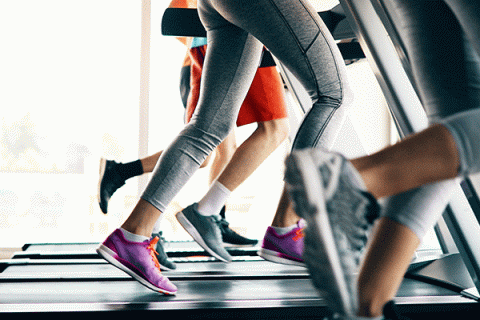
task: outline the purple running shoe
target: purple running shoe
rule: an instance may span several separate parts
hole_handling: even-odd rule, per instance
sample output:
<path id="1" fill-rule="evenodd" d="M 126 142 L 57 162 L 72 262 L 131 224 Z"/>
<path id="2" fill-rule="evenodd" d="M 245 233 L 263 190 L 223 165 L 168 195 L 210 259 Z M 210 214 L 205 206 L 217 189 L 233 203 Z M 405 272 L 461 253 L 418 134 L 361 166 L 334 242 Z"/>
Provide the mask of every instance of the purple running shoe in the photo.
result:
<path id="1" fill-rule="evenodd" d="M 304 235 L 303 230 L 305 226 L 305 221 L 302 219 L 297 223 L 297 227 L 285 235 L 279 235 L 272 226 L 268 228 L 264 237 L 261 249 L 258 251 L 258 255 L 264 259 L 273 262 L 284 264 L 301 266 L 305 267 L 305 265 L 302 257 L 304 245 Z"/>
<path id="2" fill-rule="evenodd" d="M 149 289 L 168 295 L 174 295 L 178 288 L 166 277 L 161 274 L 159 262 L 156 257 L 155 247 L 159 239 L 158 237 L 142 242 L 133 242 L 126 240 L 121 230 L 117 228 L 96 250 L 99 255 L 111 264 L 125 272 Z"/>

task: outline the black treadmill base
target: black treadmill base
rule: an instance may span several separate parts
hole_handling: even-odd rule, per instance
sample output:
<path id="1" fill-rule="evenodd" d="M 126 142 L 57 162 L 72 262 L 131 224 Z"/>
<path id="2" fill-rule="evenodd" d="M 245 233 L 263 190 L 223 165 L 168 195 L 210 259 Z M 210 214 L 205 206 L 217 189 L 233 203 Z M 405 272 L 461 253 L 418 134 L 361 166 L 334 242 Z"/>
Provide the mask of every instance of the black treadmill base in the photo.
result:
<path id="1" fill-rule="evenodd" d="M 178 286 L 177 296 L 166 296 L 152 292 L 122 272 L 98 259 L 90 259 L 95 244 L 29 246 L 18 259 L 12 259 L 0 273 L 0 319 L 6 319 L 43 314 L 52 319 L 69 317 L 73 315 L 87 316 L 114 316 L 125 314 L 142 316 L 165 317 L 172 316 L 195 319 L 322 319 L 330 315 L 326 301 L 313 286 L 305 268 L 276 264 L 262 260 L 237 261 L 227 264 L 211 261 L 201 261 L 186 257 L 186 262 L 177 265 L 177 270 L 164 273 Z M 478 319 L 479 305 L 475 300 L 463 296 L 459 290 L 411 278 L 405 278 L 395 299 L 400 312 L 413 320 L 444 316 L 448 318 Z M 172 251 L 189 256 L 194 250 L 191 243 L 178 243 L 171 246 Z M 247 257 L 251 257 L 252 248 L 242 252 Z"/>

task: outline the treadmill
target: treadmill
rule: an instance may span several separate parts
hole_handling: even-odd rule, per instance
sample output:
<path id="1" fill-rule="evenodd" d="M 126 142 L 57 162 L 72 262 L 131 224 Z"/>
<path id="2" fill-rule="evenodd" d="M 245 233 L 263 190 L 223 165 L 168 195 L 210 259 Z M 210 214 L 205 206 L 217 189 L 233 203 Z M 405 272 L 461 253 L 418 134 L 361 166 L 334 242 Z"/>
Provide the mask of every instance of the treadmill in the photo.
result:
<path id="1" fill-rule="evenodd" d="M 226 318 L 257 319 L 322 319 L 330 314 L 322 294 L 313 287 L 307 270 L 302 267 L 277 264 L 265 261 L 255 254 L 260 247 L 231 247 L 227 249 L 234 258 L 230 265 L 220 262 L 209 256 L 194 241 L 166 242 L 165 251 L 177 265 L 177 270 L 163 272 L 180 288 L 176 296 L 165 296 L 151 291 L 121 271 L 107 263 L 96 254 L 97 243 L 37 243 L 27 244 L 9 260 L 0 261 L 0 318 L 5 319 L 25 315 L 45 315 L 60 319 L 75 313 L 83 316 L 129 314 L 155 316 L 181 316 L 198 319 Z M 427 316 L 455 316 L 464 319 L 478 318 L 478 272 L 477 247 L 471 245 L 470 230 L 459 220 L 475 218 L 473 211 L 464 210 L 468 202 L 462 189 L 462 211 L 458 211 L 459 205 L 452 204 L 444 216 L 443 226 L 437 226 L 436 231 L 441 237 L 442 253 L 431 257 L 422 257 L 413 261 L 395 299 L 401 313 L 413 319 L 423 319 Z M 349 62 L 366 58 L 376 73 L 400 132 L 407 133 L 422 129 L 415 121 L 422 108 L 411 111 L 411 104 L 400 104 L 405 94 L 395 92 L 396 86 L 389 85 L 389 75 L 381 66 L 375 50 L 399 57 L 393 44 L 375 48 L 368 39 L 386 42 L 390 37 L 387 33 L 379 34 L 378 27 L 386 24 L 388 16 L 376 13 L 384 6 L 375 6 L 368 1 L 346 0 L 330 11 L 319 13 L 339 43 L 343 55 Z M 167 9 L 162 20 L 162 34 L 174 36 L 201 36 L 204 32 L 195 9 Z M 277 63 L 288 89 L 306 113 L 310 104 L 298 83 L 281 64 Z M 402 70 L 409 97 L 415 94 L 400 58 L 393 74 Z M 189 21 L 173 26 L 167 21 L 183 21 Z M 392 67 L 391 56 L 387 56 L 387 67 Z M 376 31 L 369 35 L 372 30 L 365 27 L 363 21 Z M 479 226 L 475 219 L 474 230 Z"/>

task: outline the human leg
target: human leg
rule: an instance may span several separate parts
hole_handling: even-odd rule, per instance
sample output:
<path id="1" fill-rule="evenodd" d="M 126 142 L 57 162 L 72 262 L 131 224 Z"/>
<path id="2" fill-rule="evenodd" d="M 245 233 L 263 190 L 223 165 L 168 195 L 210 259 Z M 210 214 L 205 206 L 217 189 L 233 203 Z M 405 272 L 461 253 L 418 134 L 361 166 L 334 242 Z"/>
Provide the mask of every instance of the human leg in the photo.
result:
<path id="1" fill-rule="evenodd" d="M 366 316 L 378 316 L 382 311 L 383 306 L 387 301 L 391 300 L 392 296 L 386 295 L 386 292 L 396 292 L 397 287 L 392 286 L 400 283 L 406 268 L 400 266 L 408 266 L 413 253 L 420 242 L 419 236 L 411 230 L 417 230 L 414 227 L 408 228 L 409 232 L 405 232 L 405 226 L 392 219 L 386 217 L 381 219 L 381 222 L 374 237 L 373 244 L 377 245 L 391 243 L 398 239 L 397 235 L 401 234 L 404 238 L 405 245 L 395 247 L 396 256 L 389 256 L 390 260 L 381 258 L 383 257 L 377 251 L 382 249 L 381 247 L 375 248 L 375 254 L 368 254 L 360 274 L 360 278 L 362 286 L 354 287 L 354 279 L 348 279 L 349 275 L 354 273 L 351 266 L 357 267 L 360 260 L 349 263 L 350 267 L 342 267 L 342 260 L 354 256 L 352 252 L 361 252 L 352 249 L 348 246 L 336 249 L 339 251 L 336 255 L 343 255 L 344 259 L 337 256 L 341 261 L 337 266 L 337 270 L 344 273 L 338 278 L 343 281 L 343 293 L 332 293 L 333 297 L 337 297 L 340 302 L 343 299 L 349 303 L 349 307 L 341 306 L 335 307 L 344 312 L 349 312 L 352 316 L 357 303 L 362 307 L 358 312 L 371 312 L 367 314 L 363 313 L 359 315 Z M 407 188 L 415 188 L 421 186 L 421 181 L 425 181 L 424 172 L 417 168 L 418 162 L 414 163 L 410 158 L 415 157 L 419 159 L 430 159 L 437 153 L 443 153 L 447 150 L 449 145 L 452 146 L 452 136 L 449 132 L 443 125 L 436 125 L 422 132 L 414 135 L 405 140 L 401 141 L 395 145 L 387 148 L 372 156 L 371 160 L 382 162 L 396 161 L 395 165 L 392 165 L 402 177 L 414 175 L 417 171 L 421 177 L 414 177 L 408 180 L 409 183 Z M 310 198 L 305 196 L 306 191 L 296 192 L 296 180 L 299 174 L 296 170 L 290 170 L 289 178 L 295 182 L 289 182 L 294 186 L 293 197 L 296 203 L 296 211 L 303 216 L 315 218 L 307 222 L 307 227 L 319 225 L 326 226 L 325 221 L 316 221 L 316 217 L 327 217 L 326 211 L 330 211 L 337 207 L 341 207 L 337 204 L 328 206 L 328 201 L 334 201 L 335 199 L 331 192 L 320 192 L 325 199 L 327 206 L 313 199 L 313 204 L 305 201 L 311 201 L 313 197 L 318 195 L 316 190 L 310 192 Z M 361 200 L 363 197 L 362 192 L 367 190 L 372 191 L 373 196 L 377 197 L 384 197 L 391 196 L 397 193 L 405 191 L 406 185 L 402 181 L 393 183 L 390 177 L 383 181 L 383 175 L 379 174 L 379 181 L 374 180 L 376 176 L 371 174 L 370 170 L 364 167 L 365 162 L 369 157 L 351 160 L 352 166 L 360 177 L 365 186 L 356 188 L 354 194 L 358 194 Z M 458 173 L 458 164 L 460 163 L 457 150 L 454 148 L 448 157 L 439 157 L 437 159 L 440 164 L 433 166 L 439 170 L 426 170 L 429 174 L 428 181 L 433 182 L 433 179 L 454 178 Z M 310 269 L 317 274 L 322 274 L 319 270 L 323 268 L 317 265 L 319 256 L 318 246 L 314 244 L 321 241 L 314 236 L 306 245 L 304 256 L 306 263 L 310 258 L 311 264 Z M 336 163 L 341 160 L 330 160 L 327 156 L 326 160 L 314 162 L 304 175 L 306 180 L 300 180 L 304 185 L 300 187 L 306 189 L 311 183 L 307 180 L 311 174 L 313 177 L 318 170 L 317 168 L 323 166 L 328 167 Z M 375 282 L 369 279 L 372 275 L 374 269 L 375 280 L 379 270 L 389 274 L 390 280 L 383 282 L 379 281 Z M 332 216 L 329 221 L 332 225 L 332 229 L 337 228 L 341 231 L 343 227 L 337 225 L 338 221 Z M 391 260 L 395 260 L 399 267 L 394 272 L 389 269 Z M 413 155 L 397 154 L 401 148 L 402 152 L 411 152 L 413 148 L 418 148 Z M 430 143 L 434 133 L 444 137 L 436 140 L 437 143 Z M 312 153 L 314 157 L 317 156 L 321 158 L 323 154 L 329 155 L 328 152 L 324 152 L 317 150 L 319 154 Z M 314 230 L 309 234 L 317 235 L 321 235 L 324 229 Z M 444 170 L 444 166 L 450 167 L 454 170 L 449 170 L 450 175 L 445 176 Z M 317 281 L 317 286 L 324 289 L 326 285 L 320 282 L 323 278 Z M 319 213 L 315 213 L 311 215 L 309 209 L 312 205 Z M 352 239 L 352 248 L 358 245 L 358 239 Z M 333 235 L 330 239 L 334 243 L 342 243 L 342 240 L 333 240 Z M 368 215 L 368 210 L 363 207 L 363 213 Z M 343 234 L 347 234 L 352 231 L 350 227 Z M 359 291 L 358 297 L 360 301 L 356 301 L 356 291 Z M 388 188 L 384 189 L 384 184 L 389 184 Z M 344 190 L 344 187 L 338 187 L 337 190 Z M 324 249 L 319 251 L 325 256 Z M 344 214 L 350 210 L 346 210 L 339 214 Z M 390 228 L 396 232 L 390 232 L 387 228 Z M 323 179 L 333 174 L 326 175 L 328 176 L 323 175 Z M 372 199 L 365 198 L 366 203 Z M 382 301 L 374 300 L 372 296 Z M 362 212 L 362 210 L 355 211 L 352 212 Z M 347 218 L 341 221 L 349 221 Z M 385 237 L 393 237 L 387 240 Z M 360 248 L 364 247 L 364 244 L 358 247 Z M 464 117 L 471 118 L 471 115 Z M 332 288 L 325 288 L 329 291 Z M 383 167 L 377 163 L 378 167 Z M 317 190 L 322 190 L 322 186 Z M 340 238 L 344 237 L 340 233 Z M 366 282 L 370 286 L 365 286 Z M 376 181 L 372 183 L 371 179 Z M 317 183 L 320 185 L 320 179 Z M 352 300 L 348 299 L 353 296 Z M 337 287 L 336 283 L 333 287 Z"/>
<path id="2" fill-rule="evenodd" d="M 206 76 L 202 84 L 203 89 L 198 110 L 191 121 L 167 150 L 168 156 L 163 156 L 142 198 L 147 200 L 158 210 L 163 211 L 165 207 L 209 153 L 229 133 L 232 120 L 238 112 L 239 105 L 238 98 L 245 97 L 260 58 L 261 44 L 245 32 L 243 28 L 257 37 L 299 77 L 311 95 L 315 105 L 321 106 L 327 113 L 323 115 L 327 123 L 338 106 L 346 102 L 349 91 L 345 78 L 343 61 L 336 45 L 326 27 L 321 21 L 315 11 L 308 4 L 300 3 L 283 2 L 274 6 L 268 1 L 254 1 L 247 3 L 251 7 L 244 16 L 246 5 L 241 5 L 235 1 L 222 2 L 214 5 L 224 11 L 232 23 L 241 27 L 234 26 L 218 14 L 213 17 L 204 15 L 202 21 L 206 26 L 210 43 L 205 64 Z M 292 27 L 296 25 L 299 17 L 303 17 L 309 24 L 308 28 L 298 26 L 292 34 Z M 278 29 L 259 23 L 267 21 L 276 25 Z M 200 14 L 211 9 L 202 10 L 202 0 L 199 4 Z M 225 46 L 229 48 L 229 55 L 223 54 Z M 279 16 L 277 9 L 288 10 Z M 213 120 L 218 121 L 215 126 L 210 126 Z M 275 37 L 272 31 L 278 32 L 279 38 Z M 200 108 L 204 103 L 209 108 Z M 273 17 L 266 20 L 266 14 Z M 241 85 L 231 86 L 232 82 Z M 138 222 L 143 219 L 131 219 Z M 215 93 L 209 88 L 215 88 Z"/>
<path id="3" fill-rule="evenodd" d="M 136 176 L 139 176 L 146 173 L 150 173 L 154 170 L 155 166 L 163 151 L 160 151 L 154 154 L 131 162 L 125 163 L 118 162 L 102 158 L 100 164 L 100 175 L 98 185 L 98 192 L 97 196 L 100 207 L 103 213 L 108 213 L 108 204 L 111 198 L 116 191 L 125 184 L 126 180 Z M 211 158 L 210 154 L 200 167 L 203 168 L 207 166 Z"/>
<path id="4" fill-rule="evenodd" d="M 213 157 L 211 167 L 209 173 L 208 182 L 209 187 L 217 178 L 219 176 L 230 161 L 237 149 L 236 139 L 234 130 L 222 142 L 215 150 L 215 153 Z"/>
<path id="5" fill-rule="evenodd" d="M 313 106 L 307 113 L 295 138 L 294 148 L 314 147 L 320 144 L 326 135 L 327 124 L 329 129 L 329 139 L 335 137 L 340 129 L 344 119 L 345 113 L 340 111 L 347 108 L 353 102 L 353 94 L 347 81 L 345 65 L 343 59 L 333 38 L 321 19 L 308 2 L 283 0 L 237 2 L 239 1 L 207 1 L 199 1 L 200 16 L 204 10 L 207 15 L 203 22 L 208 30 L 209 25 L 215 26 L 216 19 L 225 19 L 251 33 L 265 45 L 299 80 L 312 98 Z"/>
<path id="6" fill-rule="evenodd" d="M 460 163 L 456 142 L 448 129 L 444 125 L 436 124 L 417 134 L 411 136 L 394 145 L 383 149 L 371 155 L 351 160 L 352 163 L 362 175 L 367 188 L 377 199 L 393 195 L 419 187 L 425 184 L 456 177 L 459 171 Z"/>
<path id="7" fill-rule="evenodd" d="M 206 1 L 199 1 L 199 7 L 202 21 L 206 26 L 210 43 L 205 64 L 205 74 L 198 108 L 192 120 L 169 147 L 165 150 L 141 199 L 124 224 L 124 228 L 133 233 L 144 232 L 149 235 L 158 217 L 165 209 L 169 202 L 197 169 L 206 157 L 230 132 L 242 100 L 245 96 L 259 62 L 262 46 L 250 33 L 267 45 L 277 57 L 299 77 L 312 97 L 314 104 L 326 111 L 321 118 L 320 130 L 312 130 L 321 134 L 325 125 L 338 107 L 345 103 L 348 89 L 342 71 L 343 61 L 336 45 L 327 29 L 311 6 L 302 2 L 285 1 L 273 6 L 271 1 L 249 1 L 241 4 L 236 1 L 223 1 L 214 5 L 221 6 L 225 16 L 240 22 L 236 18 L 243 20 L 250 31 L 227 22 L 221 15 L 201 10 Z M 296 23 L 301 17 L 309 24 L 307 28 Z M 275 21 L 279 29 L 273 28 L 269 23 Z M 280 15 L 278 9 L 288 11 Z M 259 9 L 258 5 L 267 5 Z M 322 58 L 321 64 L 318 57 Z"/>
<path id="8" fill-rule="evenodd" d="M 292 151 L 307 148 L 322 148 L 328 150 L 332 148 L 337 138 L 339 132 L 339 128 L 343 125 L 345 118 L 345 112 L 346 106 L 344 105 L 337 109 L 329 121 L 330 124 L 322 129 L 318 136 L 310 135 L 308 131 L 309 126 L 308 123 L 315 122 L 316 117 L 315 112 L 308 113 L 305 118 L 301 128 L 297 133 L 294 143 L 292 147 Z M 286 234 L 290 232 L 298 232 L 300 218 L 295 211 L 291 200 L 285 187 L 281 195 L 274 217 L 271 224 L 271 228 L 279 234 Z M 269 236 L 269 230 L 267 229 L 266 237 Z M 314 110 L 319 112 L 319 109 Z"/>
<path id="9" fill-rule="evenodd" d="M 451 135 L 446 143 L 444 152 L 442 156 L 444 169 L 432 167 L 435 172 L 424 170 L 424 174 L 431 174 L 427 179 L 434 180 L 451 177 L 464 173 L 466 168 L 471 171 L 478 171 L 473 164 L 471 150 L 479 149 L 471 145 L 461 145 L 470 138 L 478 126 L 477 118 L 473 114 L 457 123 L 451 118 L 445 118 L 459 112 L 478 108 L 480 102 L 479 87 L 479 47 L 476 39 L 471 36 L 478 32 L 479 4 L 454 0 L 448 1 L 450 8 L 440 1 L 430 3 L 418 1 L 396 1 L 396 7 L 403 22 L 401 33 L 408 49 L 416 79 L 427 114 L 432 122 L 439 122 L 447 126 L 439 133 L 432 132 L 432 137 L 442 137 L 448 127 Z M 385 203 L 384 217 L 380 219 L 377 232 L 368 248 L 359 276 L 358 284 L 359 296 L 359 315 L 372 316 L 381 314 L 383 306 L 394 297 L 412 257 L 427 229 L 432 227 L 443 212 L 449 201 L 450 193 L 456 182 L 451 180 L 429 184 L 389 197 Z M 474 6 L 477 6 L 477 28 L 473 27 Z M 452 139 L 456 141 L 458 151 L 453 149 Z M 441 26 L 437 23 L 440 19 L 444 22 Z M 423 147 L 430 148 L 430 144 L 423 144 Z M 441 141 L 434 138 L 434 144 Z M 406 170 L 413 168 L 407 164 Z M 421 176 L 414 172 L 413 177 Z M 461 137 L 454 137 L 460 132 Z M 469 120 L 467 125 L 463 120 Z M 381 254 L 388 251 L 388 255 Z"/>
<path id="10" fill-rule="evenodd" d="M 237 149 L 235 136 L 235 132 L 233 130 L 222 143 L 216 148 L 209 174 L 209 185 L 211 186 L 215 180 L 220 174 L 228 163 Z M 229 227 L 229 223 L 226 219 L 226 207 L 222 206 L 220 213 L 220 219 L 218 223 L 221 233 L 223 242 L 236 245 L 253 245 L 257 243 L 257 240 L 249 239 L 242 236 Z"/>
<path id="11" fill-rule="evenodd" d="M 363 166 L 368 157 L 352 160 L 347 180 L 356 187 L 347 188 L 340 183 L 341 175 L 335 175 L 334 172 L 347 172 L 341 169 L 346 161 L 342 156 L 325 151 L 310 149 L 293 152 L 294 165 L 287 169 L 287 181 L 291 186 L 296 211 L 302 216 L 311 217 L 306 226 L 325 226 L 327 222 L 316 219 L 329 217 L 332 230 L 340 230 L 344 235 L 336 239 L 332 236 L 330 242 L 340 246 L 334 255 L 341 262 L 337 269 L 344 273 L 339 277 L 348 278 L 359 264 L 360 260 L 350 263 L 355 267 L 341 268 L 344 259 L 348 261 L 355 253 L 360 253 L 365 244 L 357 236 L 368 235 L 356 229 L 355 225 L 349 227 L 344 225 L 349 219 L 338 220 L 338 216 L 353 214 L 368 216 L 371 212 L 368 205 L 355 206 L 351 209 L 340 204 L 353 203 L 348 197 L 357 196 L 368 204 L 375 204 L 374 198 L 389 197 L 402 193 L 401 204 L 394 198 L 388 199 L 381 218 L 376 228 L 361 267 L 357 287 L 352 287 L 353 280 L 343 281 L 350 285 L 350 294 L 353 298 L 350 303 L 350 308 L 357 308 L 359 315 L 373 317 L 380 315 L 385 304 L 393 298 L 414 253 L 425 233 L 434 223 L 449 201 L 449 186 L 458 174 L 475 173 L 480 170 L 478 158 L 474 161 L 471 155 L 480 153 L 480 134 L 477 129 L 480 118 L 480 109 L 463 112 L 446 118 L 442 122 L 381 151 L 371 157 L 376 161 L 388 163 L 394 159 L 397 163 L 393 165 L 401 176 L 415 176 L 406 183 L 389 179 L 384 180 L 384 174 L 378 174 L 378 181 L 371 182 L 376 178 Z M 316 242 L 322 242 L 314 237 L 309 243 L 309 252 L 305 249 L 304 258 L 312 263 L 311 269 L 318 272 L 320 266 L 315 265 L 319 260 Z M 412 156 L 421 159 L 428 159 L 436 170 L 417 168 L 418 164 L 411 161 Z M 400 149 L 411 151 L 413 147 L 414 155 L 396 154 Z M 342 244 L 352 231 L 354 236 L 344 248 Z M 309 233 L 319 237 L 326 230 L 320 229 Z M 448 157 L 436 157 L 437 153 L 446 153 Z M 435 196 L 437 202 L 434 207 L 430 199 Z M 387 275 L 388 280 L 383 281 L 380 275 Z M 338 192 L 348 192 L 343 196 L 337 196 Z M 412 212 L 411 208 L 420 208 L 424 209 Z M 325 284 L 317 283 L 318 287 L 325 288 Z M 329 201 L 341 201 L 330 205 Z M 296 169 L 305 165 L 307 169 Z M 389 181 L 389 188 L 383 187 Z M 393 214 L 389 208 L 396 209 Z M 352 316 L 354 309 L 348 311 Z M 396 155 L 391 157 L 390 150 Z M 392 264 L 398 267 L 391 269 Z M 384 165 L 376 163 L 380 168 Z M 389 255 L 383 256 L 386 251 Z"/>
<path id="12" fill-rule="evenodd" d="M 103 158 L 101 158 L 100 163 L 99 177 L 97 193 L 97 199 L 102 212 L 106 214 L 108 211 L 108 202 L 116 190 L 124 185 L 127 179 L 139 175 L 143 174 L 144 171 L 140 160 L 133 161 L 125 164 Z"/>
<path id="13" fill-rule="evenodd" d="M 218 10 L 226 19 L 252 33 L 283 63 L 297 76 L 312 97 L 313 107 L 308 111 L 296 136 L 294 143 L 294 148 L 302 148 L 320 146 L 327 144 L 334 140 L 340 129 L 344 119 L 344 109 L 352 102 L 352 94 L 346 79 L 344 62 L 333 39 L 316 13 L 309 5 L 302 2 L 262 1 L 243 3 L 238 3 L 206 1 L 205 10 Z M 300 18 L 304 18 L 305 23 L 297 28 L 293 27 Z M 289 216 L 297 220 L 292 211 L 288 211 Z M 262 21 L 262 25 L 257 25 L 255 21 Z M 247 16 L 244 11 L 250 11 Z"/>
<path id="14" fill-rule="evenodd" d="M 233 155 L 230 161 L 217 179 L 217 183 L 225 187 L 228 191 L 232 192 L 252 174 L 260 165 L 286 138 L 288 134 L 288 125 L 286 119 L 278 119 L 258 123 L 257 129 L 241 144 Z M 222 198 L 212 195 L 211 190 L 199 201 L 198 208 L 199 214 L 209 215 L 218 214 L 225 205 L 228 195 Z M 225 234 L 223 234 L 223 240 L 226 241 Z M 245 241 L 250 244 L 254 241 Z"/>
<path id="15" fill-rule="evenodd" d="M 202 81 L 202 92 L 199 103 L 189 124 L 181 135 L 179 140 L 184 145 L 190 143 L 195 145 L 179 148 L 171 148 L 174 153 L 186 153 L 180 173 L 175 182 L 185 182 L 188 178 L 185 173 L 186 169 L 195 169 L 192 157 L 194 151 L 197 156 L 202 156 L 201 152 L 220 142 L 232 129 L 242 101 L 255 73 L 261 54 L 262 46 L 257 40 L 237 27 L 227 23 L 211 32 L 208 36 L 211 41 L 208 47 L 204 65 L 204 75 L 208 74 L 210 70 L 214 70 L 211 77 L 203 76 Z M 222 243 L 215 217 L 211 216 L 207 217 L 199 215 L 194 207 L 190 206 L 177 214 L 177 218 L 184 228 L 195 235 L 194 238 L 210 253 L 219 259 L 230 262 L 231 258 L 224 248 L 215 244 Z M 159 196 L 149 193 L 156 187 L 162 198 L 171 197 L 166 191 L 171 190 L 178 185 L 170 185 L 167 189 L 156 186 L 157 181 L 161 183 L 169 181 L 155 180 L 155 173 L 151 190 L 147 189 L 143 197 L 158 205 Z M 157 167 L 156 172 L 163 172 L 163 165 L 168 165 L 168 161 L 175 159 L 175 157 L 163 158 Z M 210 237 L 198 237 L 198 234 L 209 233 Z M 230 55 L 225 55 L 223 51 L 228 46 Z M 196 135 L 200 133 L 203 140 L 188 135 Z M 167 171 L 168 176 L 174 176 L 175 172 Z M 238 67 L 230 68 L 231 61 Z M 172 165 L 179 165 L 178 160 Z M 188 150 L 194 146 L 195 150 Z"/>
<path id="16" fill-rule="evenodd" d="M 273 220 L 271 224 L 272 227 L 281 228 L 287 228 L 297 224 L 300 218 L 295 212 L 292 203 L 289 198 L 287 190 L 284 188 L 281 195 Z"/>
<path id="17" fill-rule="evenodd" d="M 288 124 L 285 118 L 281 118 L 257 123 L 257 129 L 238 147 L 230 158 L 230 161 L 226 164 L 221 172 L 215 179 L 217 183 L 226 188 L 226 191 L 232 192 L 252 174 L 260 165 L 286 138 L 288 134 Z M 208 193 L 199 202 L 199 213 L 206 215 L 215 215 L 219 213 L 228 197 L 224 197 L 221 199 Z M 225 156 L 221 155 L 222 159 Z"/>
<path id="18" fill-rule="evenodd" d="M 186 208 L 184 211 L 176 215 L 180 223 L 187 229 L 197 242 L 206 246 L 207 251 L 215 251 L 219 246 L 223 246 L 222 242 L 207 241 L 210 235 L 200 230 L 201 226 L 197 227 L 186 222 L 190 219 L 184 215 L 189 213 L 190 217 L 194 217 L 194 213 L 215 218 L 224 206 L 231 192 L 233 191 L 251 175 L 260 165 L 284 140 L 288 134 L 288 122 L 283 118 L 258 123 L 258 127 L 237 149 L 230 161 L 217 179 L 212 185 L 210 189 L 198 203 Z M 220 226 L 222 220 L 217 220 L 217 224 Z M 209 232 L 213 229 L 205 229 Z"/>
<path id="19" fill-rule="evenodd" d="M 286 119 L 282 118 L 258 123 L 258 127 L 238 148 L 228 164 L 217 179 L 218 183 L 219 182 L 231 191 L 233 191 L 251 175 L 263 162 L 288 136 L 288 123 Z"/>

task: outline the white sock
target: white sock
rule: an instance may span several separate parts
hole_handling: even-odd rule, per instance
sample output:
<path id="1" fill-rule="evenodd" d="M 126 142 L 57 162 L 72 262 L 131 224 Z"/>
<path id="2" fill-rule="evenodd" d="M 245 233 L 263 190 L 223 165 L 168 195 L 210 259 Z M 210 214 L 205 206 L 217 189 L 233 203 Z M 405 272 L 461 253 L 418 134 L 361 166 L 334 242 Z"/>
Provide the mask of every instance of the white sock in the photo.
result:
<path id="1" fill-rule="evenodd" d="M 149 240 L 150 238 L 145 236 L 134 234 L 122 228 L 120 228 L 124 236 L 128 241 L 135 242 L 144 242 L 145 240 Z"/>
<path id="2" fill-rule="evenodd" d="M 276 232 L 279 235 L 284 235 L 290 232 L 299 226 L 296 224 L 294 224 L 294 225 L 286 227 L 272 227 Z"/>
<path id="3" fill-rule="evenodd" d="M 197 209 L 199 213 L 205 216 L 218 215 L 225 204 L 231 193 L 227 188 L 217 181 L 215 181 L 211 186 L 209 190 L 205 195 L 198 203 L 198 207 Z"/>

